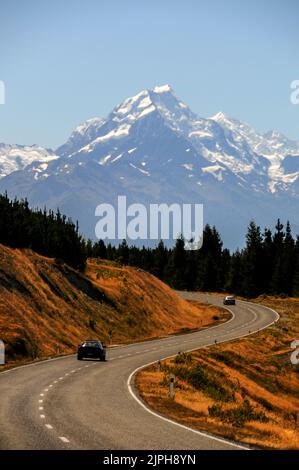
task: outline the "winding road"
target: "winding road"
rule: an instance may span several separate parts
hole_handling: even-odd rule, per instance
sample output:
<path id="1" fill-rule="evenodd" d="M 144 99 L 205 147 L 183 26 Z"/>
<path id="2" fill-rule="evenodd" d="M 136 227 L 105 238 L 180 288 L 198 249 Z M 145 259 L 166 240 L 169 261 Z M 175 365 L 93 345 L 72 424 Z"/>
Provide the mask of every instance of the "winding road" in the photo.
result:
<path id="1" fill-rule="evenodd" d="M 0 374 L 0 449 L 103 449 L 108 450 L 137 449 L 190 449 L 194 450 L 209 449 L 242 449 L 247 447 L 185 427 L 157 414 L 146 407 L 139 399 L 134 386 L 134 375 L 137 370 L 145 365 L 163 358 L 174 355 L 179 351 L 187 351 L 214 344 L 245 336 L 268 326 L 280 318 L 276 312 L 263 306 L 238 300 L 236 305 L 231 307 L 232 317 L 227 322 L 195 333 L 117 347 L 107 351 L 107 362 L 78 361 L 74 355 L 36 363 L 5 371 Z M 185 299 L 205 301 L 215 305 L 222 305 L 222 297 L 194 293 L 180 292 Z"/>

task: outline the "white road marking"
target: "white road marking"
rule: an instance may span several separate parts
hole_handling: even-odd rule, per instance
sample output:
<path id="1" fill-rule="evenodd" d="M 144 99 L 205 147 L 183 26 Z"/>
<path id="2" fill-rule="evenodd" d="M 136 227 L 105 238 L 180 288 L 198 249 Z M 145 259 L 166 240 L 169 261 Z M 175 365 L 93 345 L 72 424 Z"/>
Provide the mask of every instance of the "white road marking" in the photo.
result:
<path id="1" fill-rule="evenodd" d="M 52 383 L 51 385 L 50 383 L 49 388 L 53 387 Z"/>
<path id="2" fill-rule="evenodd" d="M 59 380 L 63 380 L 63 377 L 60 377 Z"/>
<path id="3" fill-rule="evenodd" d="M 132 372 L 128 378 L 127 383 L 128 390 L 131 395 L 141 407 L 151 414 L 160 419 L 177 426 L 181 428 L 196 434 L 206 437 L 210 439 L 236 447 L 240 449 L 249 450 L 249 448 L 233 442 L 214 436 L 205 433 L 176 422 L 171 419 L 165 417 L 158 414 L 152 410 L 142 402 L 134 392 L 131 383 L 132 379 L 137 372 L 142 369 L 156 363 L 158 361 L 153 361 L 137 368 Z M 276 320 L 275 320 L 257 331 L 262 331 L 260 330 L 265 329 L 279 320 L 280 316 L 276 311 L 268 307 L 264 307 L 276 314 Z M 234 319 L 235 315 L 233 311 L 228 308 L 226 308 L 232 315 L 231 319 L 226 322 L 226 325 Z M 161 361 L 177 356 L 175 355 L 165 357 L 159 360 Z M 208 329 L 210 330 L 217 328 L 223 325 L 221 324 L 211 327 Z M 191 352 L 199 349 L 198 345 L 197 347 L 186 352 Z M 248 334 L 238 336 L 238 338 L 249 336 Z M 256 313 L 252 312 L 256 318 L 257 318 Z M 219 341 L 218 339 L 218 343 L 224 342 L 226 341 Z M 248 302 L 255 306 L 256 304 Z M 250 332 L 251 335 L 255 332 Z"/>
<path id="4" fill-rule="evenodd" d="M 44 408 L 43 407 L 39 407 L 39 409 L 41 412 Z"/>
<path id="5" fill-rule="evenodd" d="M 59 360 L 64 360 L 67 358 L 75 357 L 75 354 L 70 354 L 68 355 L 62 356 L 44 360 L 36 363 L 37 364 L 27 364 L 20 366 L 15 367 L 11 369 L 1 372 L 1 374 L 8 374 L 13 372 L 19 369 L 29 367 L 42 365 L 47 362 L 51 362 Z M 264 327 L 256 331 L 260 331 L 270 326 L 280 320 L 280 315 L 276 311 L 269 307 L 262 305 L 262 307 L 271 311 L 276 315 L 276 319 Z M 126 347 L 133 347 L 137 345 L 148 343 L 148 341 L 144 340 L 146 341 L 141 341 L 127 345 L 121 346 L 117 348 L 120 349 Z M 235 315 L 231 309 L 224 307 L 232 314 L 232 318 L 225 322 L 226 325 L 234 319 Z M 238 301 L 241 303 L 253 304 L 255 307 L 257 304 L 247 301 Z M 171 340 L 172 336 L 168 338 L 163 338 L 158 341 L 164 341 Z M 215 326 L 208 328 L 211 329 L 217 328 L 223 325 L 222 323 Z M 247 334 L 243 336 L 248 336 Z M 192 334 L 194 333 L 189 333 Z"/>
<path id="6" fill-rule="evenodd" d="M 128 390 L 131 395 L 137 402 L 141 407 L 151 414 L 160 419 L 186 430 L 202 436 L 207 437 L 213 440 L 230 445 L 234 447 L 241 448 L 239 449 L 249 450 L 249 448 L 227 440 L 213 436 L 209 435 L 204 432 L 199 431 L 179 423 L 158 414 L 143 403 L 134 392 L 131 386 L 131 382 L 134 375 L 140 370 L 151 365 L 156 363 L 157 361 L 152 362 L 137 368 L 132 372 L 128 378 L 127 383 Z M 162 361 L 171 357 L 177 356 L 175 355 L 160 359 Z"/>
<path id="7" fill-rule="evenodd" d="M 8 370 L 1 372 L 1 374 L 5 374 L 10 373 L 22 368 L 32 367 L 32 366 L 36 367 L 37 366 L 43 365 L 44 363 L 51 362 L 59 360 L 65 360 L 66 358 L 70 358 L 75 356 L 75 354 L 70 354 L 62 356 L 61 356 L 49 359 L 42 360 L 38 362 L 34 363 L 25 364 L 21 366 L 14 367 Z"/>
<path id="8" fill-rule="evenodd" d="M 40 403 L 43 403 L 43 400 L 41 399 L 37 401 Z"/>
<path id="9" fill-rule="evenodd" d="M 45 424 L 45 426 L 49 429 L 54 429 L 52 428 L 54 427 L 49 424 Z"/>
<path id="10" fill-rule="evenodd" d="M 67 358 L 75 357 L 77 355 L 75 354 L 68 354 L 63 356 L 55 357 L 50 359 L 46 359 L 38 362 L 34 364 L 31 363 L 20 366 L 14 367 L 8 370 L 1 372 L 1 374 L 8 374 L 22 368 L 32 367 L 36 367 L 44 364 L 44 363 L 56 361 L 60 360 L 64 360 Z M 124 348 L 133 347 L 137 345 L 144 344 L 148 344 L 149 343 L 148 339 L 143 341 L 138 341 L 138 342 L 127 345 L 119 346 L 117 348 L 118 350 Z M 270 308 L 263 305 L 263 307 L 268 309 L 275 313 L 277 316 L 276 320 L 275 320 L 270 324 L 272 324 L 278 321 L 280 317 L 279 316 L 274 310 Z M 170 337 L 158 339 L 160 340 L 158 341 L 166 341 L 170 339 L 171 340 L 172 339 L 172 335 L 168 336 Z M 219 326 L 223 326 L 220 324 L 210 328 L 215 328 Z M 230 322 L 233 318 L 232 318 L 226 322 L 226 324 Z M 246 302 L 255 305 L 257 305 L 251 302 Z M 192 334 L 194 333 L 190 333 L 188 334 Z M 55 380 L 54 383 L 56 383 Z M 153 342 L 155 341 L 154 339 Z"/>
<path id="11" fill-rule="evenodd" d="M 45 417 L 44 413 L 43 415 L 42 413 L 40 416 L 41 419 L 44 419 Z"/>
<path id="12" fill-rule="evenodd" d="M 130 392 L 139 404 L 144 407 L 147 411 L 156 416 L 182 428 L 184 428 L 195 433 L 200 434 L 209 438 L 223 442 L 226 442 L 227 444 L 234 445 L 238 447 L 247 449 L 247 447 L 243 447 L 234 443 L 229 442 L 224 439 L 218 438 L 208 435 L 203 432 L 197 431 L 193 429 L 175 422 L 169 419 L 163 417 L 153 412 L 140 402 L 134 395 L 131 391 L 129 382 L 131 378 L 137 371 L 136 369 L 130 376 L 127 383 L 129 388 Z M 268 327 L 279 320 L 279 315 L 272 309 L 268 308 L 270 310 L 276 314 L 276 319 L 271 323 L 255 331 L 260 331 Z M 27 364 L 29 365 L 21 366 L 17 367 L 8 371 L 2 373 L 8 373 L 19 368 L 32 366 L 32 364 Z M 69 442 L 67 438 L 61 437 L 59 438 L 65 442 Z M 59 358 L 48 360 L 42 362 L 47 362 L 52 360 L 63 359 L 63 357 Z M 222 324 L 209 328 L 211 329 L 222 326 Z M 248 334 L 245 334 L 238 337 L 248 336 Z M 226 324 L 233 320 L 232 317 Z M 240 328 L 235 328 L 230 331 L 233 331 Z M 138 369 L 140 369 L 147 366 L 143 366 Z M 255 306 L 257 304 L 250 303 Z M 40 394 L 40 396 L 44 396 L 44 394 Z M 39 400 L 39 402 L 43 402 L 43 400 Z M 252 330 L 251 334 L 255 333 Z M 198 350 L 198 347 L 194 348 Z M 54 383 L 58 383 L 55 380 Z M 143 343 L 141 342 L 136 344 Z M 268 307 L 262 306 L 266 308 Z M 43 415 L 39 415 L 42 417 Z M 155 363 L 156 361 L 152 362 Z M 77 369 L 80 370 L 81 368 Z M 233 316 L 234 318 L 234 313 Z"/>
<path id="13" fill-rule="evenodd" d="M 59 437 L 60 440 L 66 443 L 69 443 L 70 442 L 67 438 L 62 436 L 63 437 Z"/>
<path id="14" fill-rule="evenodd" d="M 57 380 L 56 380 L 52 383 L 56 384 L 57 382 Z"/>
<path id="15" fill-rule="evenodd" d="M 76 371 L 77 370 L 72 370 L 71 373 L 75 373 Z"/>
<path id="16" fill-rule="evenodd" d="M 48 392 L 48 388 L 45 388 L 44 391 L 47 392 Z"/>
<path id="17" fill-rule="evenodd" d="M 44 395 L 44 393 L 42 393 L 39 395 L 43 397 Z"/>

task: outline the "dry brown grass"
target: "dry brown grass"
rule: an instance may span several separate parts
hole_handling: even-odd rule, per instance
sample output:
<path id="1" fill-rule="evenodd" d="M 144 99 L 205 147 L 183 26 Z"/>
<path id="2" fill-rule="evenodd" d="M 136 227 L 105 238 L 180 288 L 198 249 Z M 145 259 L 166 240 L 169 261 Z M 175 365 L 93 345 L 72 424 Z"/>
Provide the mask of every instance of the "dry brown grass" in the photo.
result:
<path id="1" fill-rule="evenodd" d="M 171 359 L 164 361 L 161 373 L 152 366 L 140 372 L 137 378 L 137 383 L 141 396 L 155 409 L 187 425 L 252 445 L 275 449 L 299 449 L 299 367 L 290 364 L 290 344 L 292 340 L 299 339 L 299 299 L 258 298 L 255 302 L 260 302 L 277 310 L 281 316 L 281 321 L 262 332 L 237 341 L 198 350 L 181 362 Z M 226 412 L 232 409 L 235 417 L 240 417 L 238 411 L 249 402 L 256 417 L 248 414 L 244 421 L 233 420 L 228 421 Z M 194 370 L 197 365 L 205 372 L 199 387 L 195 386 L 191 379 L 190 371 Z M 176 376 L 176 392 L 174 401 L 170 400 L 168 395 L 169 373 L 174 372 Z M 214 405 L 220 406 L 221 413 L 214 415 L 208 409 Z"/>
<path id="2" fill-rule="evenodd" d="M 113 343 L 124 343 L 188 331 L 202 327 L 214 322 L 213 317 L 216 313 L 223 321 L 226 317 L 222 311 L 203 305 L 195 306 L 185 301 L 175 294 L 171 289 L 154 277 L 138 269 L 117 266 L 116 264 L 98 260 L 89 260 L 85 276 L 64 264 L 60 264 L 51 259 L 36 254 L 29 250 L 16 250 L 0 245 L 0 337 L 6 344 L 6 348 L 8 364 L 21 361 L 75 352 L 77 344 L 83 339 L 95 337 L 108 343 L 109 334 L 112 330 Z"/>

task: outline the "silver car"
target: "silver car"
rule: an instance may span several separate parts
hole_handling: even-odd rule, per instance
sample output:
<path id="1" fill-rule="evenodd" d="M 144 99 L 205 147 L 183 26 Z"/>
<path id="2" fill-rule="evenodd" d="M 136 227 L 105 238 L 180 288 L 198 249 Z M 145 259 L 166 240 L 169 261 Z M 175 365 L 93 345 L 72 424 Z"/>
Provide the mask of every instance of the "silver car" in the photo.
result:
<path id="1" fill-rule="evenodd" d="M 234 297 L 232 296 L 226 296 L 223 301 L 223 304 L 226 305 L 235 305 L 236 302 Z"/>

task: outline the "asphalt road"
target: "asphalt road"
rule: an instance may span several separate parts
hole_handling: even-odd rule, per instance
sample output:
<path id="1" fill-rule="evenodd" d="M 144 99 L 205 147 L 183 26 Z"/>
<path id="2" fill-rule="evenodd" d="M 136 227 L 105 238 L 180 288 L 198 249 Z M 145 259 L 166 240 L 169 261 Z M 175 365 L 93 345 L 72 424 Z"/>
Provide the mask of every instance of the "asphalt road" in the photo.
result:
<path id="1" fill-rule="evenodd" d="M 76 357 L 72 356 L 46 361 L 14 369 L 0 374 L 0 449 L 103 449 L 107 450 L 138 449 L 237 449 L 244 447 L 206 434 L 191 430 L 157 415 L 146 408 L 138 399 L 134 385 L 134 371 L 148 363 L 176 354 L 180 351 L 186 351 L 221 342 L 244 336 L 264 328 L 280 318 L 277 313 L 263 306 L 238 301 L 236 306 L 229 307 L 233 314 L 232 319 L 223 324 L 194 333 L 115 348 L 107 351 L 107 359 L 105 363 L 93 361 L 77 361 Z M 203 300 L 220 306 L 223 298 L 190 293 L 180 293 L 184 298 Z"/>

